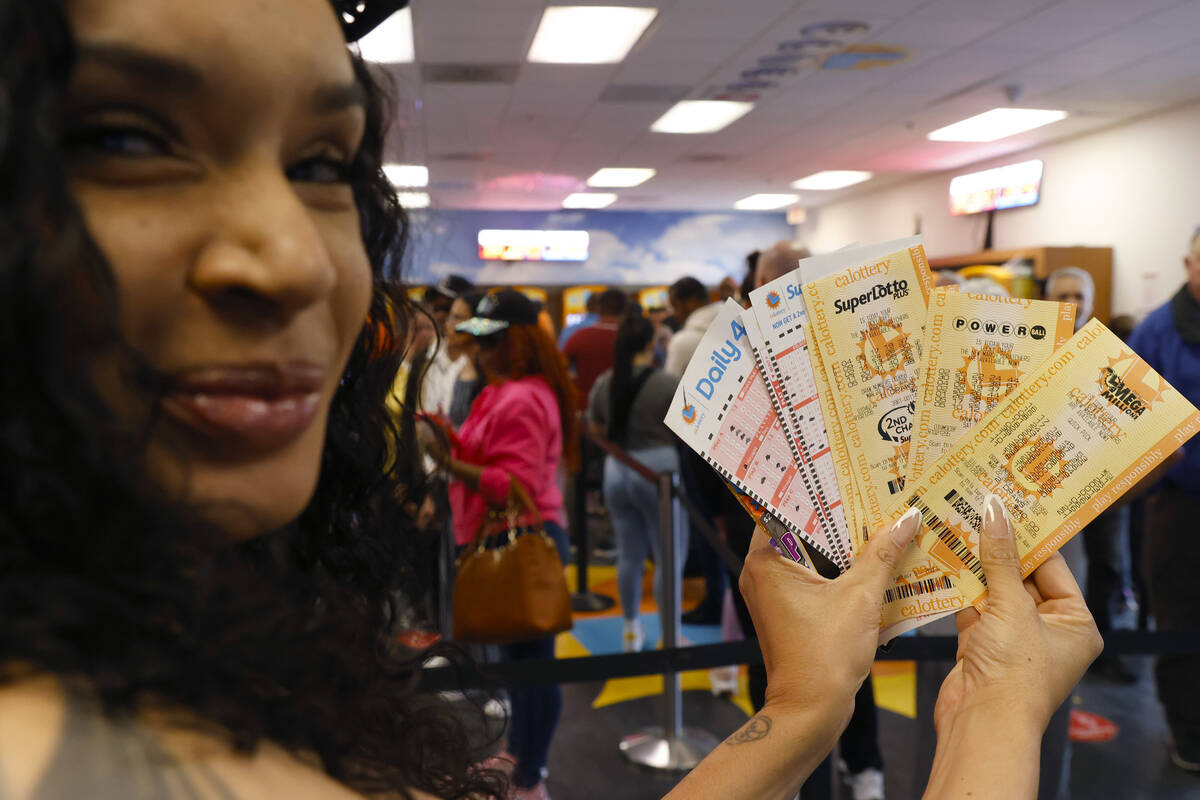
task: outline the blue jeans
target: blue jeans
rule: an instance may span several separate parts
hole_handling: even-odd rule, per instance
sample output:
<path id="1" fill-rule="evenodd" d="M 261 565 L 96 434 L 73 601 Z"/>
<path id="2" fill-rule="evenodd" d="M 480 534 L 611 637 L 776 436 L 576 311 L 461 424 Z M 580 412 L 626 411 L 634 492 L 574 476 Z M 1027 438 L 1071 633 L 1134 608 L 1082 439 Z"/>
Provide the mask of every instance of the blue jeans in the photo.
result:
<path id="1" fill-rule="evenodd" d="M 557 684 L 509 689 L 511 712 L 508 739 L 508 751 L 517 759 L 512 781 L 517 787 L 526 788 L 534 786 L 541 780 L 541 770 L 546 764 L 551 743 L 562 709 L 562 692 Z M 553 659 L 555 654 L 554 645 L 555 637 L 551 636 L 500 646 L 506 660 Z M 554 540 L 564 564 L 569 560 L 569 542 L 565 530 L 555 522 L 547 521 L 544 526 L 548 535 Z"/>
<path id="2" fill-rule="evenodd" d="M 612 522 L 617 549 L 618 591 L 624 617 L 628 620 L 638 616 L 641 603 L 643 571 L 647 555 L 652 558 L 658 568 L 662 565 L 657 486 L 610 456 L 606 457 L 604 472 L 604 491 L 605 503 Z M 630 451 L 630 455 L 656 472 L 679 472 L 679 455 L 674 447 L 662 446 Z M 688 547 L 687 514 L 682 519 L 681 537 L 677 544 L 676 579 L 680 581 Z M 661 569 L 656 569 L 654 583 L 655 595 L 661 606 Z"/>

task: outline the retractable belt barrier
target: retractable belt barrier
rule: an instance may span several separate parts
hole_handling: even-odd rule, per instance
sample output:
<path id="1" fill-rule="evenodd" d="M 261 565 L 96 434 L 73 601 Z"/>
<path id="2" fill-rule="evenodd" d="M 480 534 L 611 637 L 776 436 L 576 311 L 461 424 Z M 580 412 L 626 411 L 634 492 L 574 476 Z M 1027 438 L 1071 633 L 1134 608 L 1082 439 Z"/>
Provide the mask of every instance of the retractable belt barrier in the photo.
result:
<path id="1" fill-rule="evenodd" d="M 736 555 L 687 494 L 673 486 L 673 494 L 681 503 L 689 517 L 691 529 L 700 533 L 706 539 L 734 576 L 739 575 L 743 565 L 743 559 Z M 657 485 L 659 479 L 657 473 L 614 443 L 585 428 L 585 436 L 599 449 L 629 468 L 650 483 Z"/>
<path id="2" fill-rule="evenodd" d="M 462 670 L 450 667 L 424 669 L 421 675 L 422 689 L 441 690 L 487 687 L 520 687 L 548 684 L 597 682 L 617 678 L 705 669 L 734 664 L 762 663 L 757 639 L 641 652 L 571 658 L 492 663 Z M 1115 655 L 1168 655 L 1200 653 L 1200 635 L 1199 631 L 1112 631 L 1105 635 L 1105 653 Z M 896 639 L 885 649 L 881 648 L 876 655 L 877 660 L 951 661 L 955 658 L 957 636 L 909 636 Z"/>

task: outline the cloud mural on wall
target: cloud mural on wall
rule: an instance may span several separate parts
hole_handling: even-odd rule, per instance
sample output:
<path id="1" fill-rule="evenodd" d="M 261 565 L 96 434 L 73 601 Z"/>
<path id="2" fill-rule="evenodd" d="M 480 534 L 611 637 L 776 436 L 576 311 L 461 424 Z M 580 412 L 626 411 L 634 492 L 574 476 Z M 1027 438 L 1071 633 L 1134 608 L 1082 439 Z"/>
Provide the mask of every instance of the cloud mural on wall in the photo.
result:
<path id="1" fill-rule="evenodd" d="M 414 218 L 413 244 L 405 271 L 411 283 L 430 283 L 449 273 L 460 274 L 480 284 L 520 284 L 568 285 L 590 283 L 625 285 L 666 284 L 690 275 L 712 286 L 727 276 L 742 278 L 746 254 L 794 235 L 783 213 L 607 212 L 549 212 L 438 211 Z M 587 262 L 505 262 L 479 260 L 476 235 L 483 228 L 542 229 L 550 230 L 583 229 L 590 233 L 589 254 Z"/>

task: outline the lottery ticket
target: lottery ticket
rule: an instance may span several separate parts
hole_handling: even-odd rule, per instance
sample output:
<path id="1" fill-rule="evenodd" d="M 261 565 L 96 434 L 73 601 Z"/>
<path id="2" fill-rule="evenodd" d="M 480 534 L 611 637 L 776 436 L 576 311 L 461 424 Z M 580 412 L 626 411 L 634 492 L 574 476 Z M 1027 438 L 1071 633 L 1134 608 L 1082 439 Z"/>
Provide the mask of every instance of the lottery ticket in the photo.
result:
<path id="1" fill-rule="evenodd" d="M 986 584 L 978 555 L 978 534 L 986 495 L 993 492 L 1003 499 L 1013 521 L 1023 576 L 1028 574 L 1200 429 L 1200 412 L 1098 320 L 1093 319 L 1039 367 L 1031 372 L 915 483 L 907 488 L 903 505 L 921 507 L 924 523 L 917 543 L 955 583 L 967 601 L 980 608 L 986 601 Z"/>
<path id="2" fill-rule="evenodd" d="M 1022 376 L 1039 366 L 1074 333 L 1075 306 L 1048 301 L 969 294 L 938 287 L 932 291 L 922 342 L 921 366 L 915 415 L 915 435 L 911 439 L 905 485 L 914 481 L 1016 386 Z"/>
<path id="3" fill-rule="evenodd" d="M 849 568 L 852 559 L 850 541 L 822 413 L 816 396 L 812 370 L 801 328 L 804 322 L 802 301 L 798 300 L 800 286 L 796 285 L 796 316 L 791 318 L 797 329 L 783 351 L 776 350 L 769 345 L 760 327 L 761 316 L 743 309 L 742 319 L 761 374 L 766 380 L 771 400 L 790 445 L 812 503 L 821 513 L 821 524 L 838 557 L 836 564 L 841 569 Z"/>
<path id="4" fill-rule="evenodd" d="M 770 397 L 769 390 L 750 351 L 748 337 L 741 321 L 741 307 L 730 299 L 720 311 L 699 344 L 680 381 L 665 422 L 672 431 L 716 469 L 720 475 L 768 509 L 794 533 L 829 560 L 838 563 L 838 557 L 820 522 L 820 513 L 812 502 Z"/>
<path id="5" fill-rule="evenodd" d="M 856 251 L 834 254 L 842 257 L 844 268 L 815 280 L 804 279 L 803 292 L 813 334 L 849 452 L 863 515 L 858 521 L 868 535 L 886 522 L 885 515 L 893 505 L 892 498 L 902 492 L 912 426 L 921 337 L 932 279 L 919 239 L 913 245 L 879 257 L 859 258 Z"/>
<path id="6" fill-rule="evenodd" d="M 831 409 L 826 415 L 841 428 L 834 435 L 844 441 L 843 455 L 857 498 L 854 512 L 845 512 L 856 519 L 852 540 L 857 554 L 871 533 L 893 520 L 889 498 L 901 491 L 918 367 L 920 339 L 931 281 L 920 237 L 832 255 L 841 261 L 830 275 L 829 264 L 801 262 L 805 298 L 812 330 L 808 336 L 814 364 L 823 374 Z M 911 546 L 902 558 L 884 595 L 879 642 L 884 643 L 904 632 L 962 608 L 966 604 L 960 592 L 925 552 Z"/>

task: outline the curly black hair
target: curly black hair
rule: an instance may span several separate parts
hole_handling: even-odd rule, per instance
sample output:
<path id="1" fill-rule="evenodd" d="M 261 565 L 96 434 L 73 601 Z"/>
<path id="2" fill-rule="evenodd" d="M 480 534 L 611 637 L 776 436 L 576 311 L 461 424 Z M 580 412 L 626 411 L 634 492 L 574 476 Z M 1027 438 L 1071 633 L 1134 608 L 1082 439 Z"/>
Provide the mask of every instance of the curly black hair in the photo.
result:
<path id="1" fill-rule="evenodd" d="M 417 460 L 385 407 L 405 335 L 378 337 L 376 328 L 394 319 L 402 329 L 409 312 L 394 290 L 407 232 L 407 220 L 382 170 L 383 94 L 362 62 L 354 67 L 369 96 L 367 133 L 351 178 L 375 283 L 369 314 L 332 404 L 320 478 L 313 498 L 295 524 L 246 542 L 234 543 L 152 485 L 139 466 L 154 411 L 154 375 L 122 341 L 117 324 L 118 299 L 114 276 L 90 236 L 65 180 L 60 142 L 60 101 L 73 67 L 73 47 L 61 0 L 34 3 L 0 0 L 0 273 L 0 355 L 5 366 L 0 393 L 0 680 L 44 672 L 85 681 L 111 716 L 127 716 L 150 703 L 189 710 L 245 752 L 265 740 L 318 759 L 329 776 L 366 795 L 396 797 L 416 788 L 446 798 L 503 796 L 500 774 L 472 769 L 466 725 L 439 697 L 416 689 L 421 656 L 404 657 L 388 642 L 399 590 L 422 586 L 428 579 L 409 568 L 413 521 L 402 509 L 403 494 L 422 483 Z M 130 384 L 149 389 L 147 427 L 135 432 L 118 423 L 87 376 L 98 354 L 123 352 Z"/>

